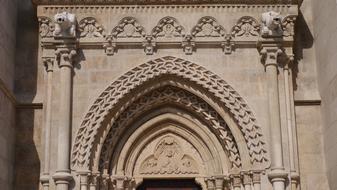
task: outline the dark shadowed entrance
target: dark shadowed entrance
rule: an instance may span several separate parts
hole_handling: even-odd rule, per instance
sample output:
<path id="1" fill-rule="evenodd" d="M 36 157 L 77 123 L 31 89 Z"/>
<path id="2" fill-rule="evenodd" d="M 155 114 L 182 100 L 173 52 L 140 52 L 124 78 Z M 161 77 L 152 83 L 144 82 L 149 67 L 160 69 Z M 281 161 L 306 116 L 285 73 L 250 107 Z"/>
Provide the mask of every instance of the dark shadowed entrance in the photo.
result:
<path id="1" fill-rule="evenodd" d="M 181 179 L 165 180 L 161 180 L 157 179 L 155 180 L 144 180 L 144 182 L 136 189 L 139 190 L 201 190 L 201 187 L 197 184 L 196 183 L 194 179 Z"/>

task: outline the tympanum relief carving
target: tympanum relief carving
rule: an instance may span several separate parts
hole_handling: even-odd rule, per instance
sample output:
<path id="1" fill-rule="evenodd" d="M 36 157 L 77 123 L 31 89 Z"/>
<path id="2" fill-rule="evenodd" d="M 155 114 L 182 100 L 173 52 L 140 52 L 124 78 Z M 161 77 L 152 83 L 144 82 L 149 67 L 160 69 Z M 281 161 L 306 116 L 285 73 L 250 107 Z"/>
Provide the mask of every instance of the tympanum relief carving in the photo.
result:
<path id="1" fill-rule="evenodd" d="M 180 174 L 198 174 L 198 166 L 195 160 L 191 156 L 184 153 L 184 149 L 181 146 L 180 142 L 174 137 L 169 135 L 161 139 L 155 148 L 153 154 L 146 158 L 142 163 L 140 167 L 140 174 L 146 175 L 151 174 L 161 174 L 165 175 Z"/>

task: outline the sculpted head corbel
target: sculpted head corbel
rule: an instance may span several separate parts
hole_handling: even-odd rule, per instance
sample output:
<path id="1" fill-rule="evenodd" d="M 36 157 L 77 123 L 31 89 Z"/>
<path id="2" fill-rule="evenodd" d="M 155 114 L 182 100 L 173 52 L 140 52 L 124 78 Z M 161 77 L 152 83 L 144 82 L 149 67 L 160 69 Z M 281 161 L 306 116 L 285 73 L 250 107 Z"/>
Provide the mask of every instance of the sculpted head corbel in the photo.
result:
<path id="1" fill-rule="evenodd" d="M 53 33 L 54 37 L 63 38 L 75 38 L 76 36 L 76 18 L 75 14 L 72 14 L 67 12 L 63 12 L 61 13 L 57 13 L 54 17 L 54 25 L 55 23 L 54 31 Z"/>
<path id="2" fill-rule="evenodd" d="M 283 18 L 280 14 L 280 13 L 272 11 L 270 11 L 262 14 L 262 37 L 282 37 L 283 33 L 282 26 L 282 22 Z"/>

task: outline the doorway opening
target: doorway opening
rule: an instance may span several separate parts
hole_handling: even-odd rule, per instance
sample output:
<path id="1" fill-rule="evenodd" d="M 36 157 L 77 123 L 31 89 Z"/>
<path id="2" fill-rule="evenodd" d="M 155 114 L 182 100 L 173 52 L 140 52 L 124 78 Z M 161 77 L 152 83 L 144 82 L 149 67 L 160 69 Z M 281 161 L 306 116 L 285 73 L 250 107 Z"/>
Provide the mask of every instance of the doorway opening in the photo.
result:
<path id="1" fill-rule="evenodd" d="M 139 190 L 201 190 L 202 188 L 196 183 L 194 179 L 169 179 L 171 180 L 165 179 L 145 179 L 141 185 L 136 189 Z"/>

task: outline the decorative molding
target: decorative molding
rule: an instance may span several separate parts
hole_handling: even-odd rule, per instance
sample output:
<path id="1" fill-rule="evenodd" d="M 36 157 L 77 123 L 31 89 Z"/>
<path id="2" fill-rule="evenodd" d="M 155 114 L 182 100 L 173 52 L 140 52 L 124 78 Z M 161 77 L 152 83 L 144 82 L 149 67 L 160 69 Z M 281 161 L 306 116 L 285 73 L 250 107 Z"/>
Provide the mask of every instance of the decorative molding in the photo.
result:
<path id="1" fill-rule="evenodd" d="M 175 18 L 169 16 L 161 19 L 157 25 L 152 31 L 152 36 L 156 38 L 167 38 L 180 37 L 184 37 L 185 35 L 185 30 L 183 26 L 181 26 Z"/>
<path id="2" fill-rule="evenodd" d="M 144 27 L 139 24 L 138 23 L 136 19 L 132 17 L 126 17 L 122 19 L 118 24 L 112 31 L 112 33 L 111 33 L 114 38 L 142 38 L 146 36 L 146 33 Z"/>
<path id="3" fill-rule="evenodd" d="M 101 169 L 106 165 L 104 164 L 110 161 L 111 147 L 115 147 L 118 137 L 121 131 L 121 127 L 126 125 L 127 122 L 133 119 L 140 113 L 152 108 L 154 106 L 158 106 L 162 104 L 169 103 L 180 105 L 190 110 L 205 120 L 213 129 L 223 142 L 222 144 L 231 163 L 231 168 L 241 168 L 242 164 L 237 144 L 233 136 L 226 123 L 216 111 L 206 103 L 196 96 L 181 89 L 173 87 L 164 87 L 145 94 L 137 94 L 137 97 L 142 97 L 136 100 L 131 100 L 125 103 L 123 108 L 127 108 L 124 110 L 121 109 L 116 112 L 120 114 L 113 116 L 110 122 L 111 129 L 105 133 L 107 134 L 101 150 L 99 168 Z"/>
<path id="4" fill-rule="evenodd" d="M 96 37 L 103 38 L 104 34 L 104 30 L 102 26 L 99 24 L 98 24 L 97 20 L 93 17 L 87 17 L 83 19 L 79 22 L 79 25 L 80 37 L 93 38 L 98 38 Z"/>
<path id="5" fill-rule="evenodd" d="M 207 4 L 205 3 L 212 4 L 297 4 L 301 1 L 299 0 L 277 0 L 279 1 L 271 0 L 253 0 L 255 1 L 249 0 L 192 0 L 194 1 L 188 0 L 159 0 L 161 1 L 155 0 L 79 0 L 75 1 L 63 0 L 33 0 L 34 3 L 38 5 L 125 5 L 134 5 L 132 4 L 141 5 L 146 5 L 153 4 L 157 5 L 168 4 Z"/>
<path id="6" fill-rule="evenodd" d="M 135 68 L 128 72 L 110 85 L 107 88 L 96 100 L 85 116 L 81 125 L 78 129 L 75 138 L 72 151 L 72 166 L 75 168 L 88 168 L 90 163 L 91 155 L 87 153 L 92 151 L 96 135 L 106 115 L 114 108 L 121 98 L 145 82 L 164 74 L 174 75 L 178 77 L 182 77 L 201 86 L 206 90 L 214 94 L 233 117 L 240 129 L 247 144 L 252 164 L 268 162 L 264 140 L 262 138 L 261 128 L 256 122 L 257 120 L 247 104 L 243 99 L 232 87 L 219 77 L 206 69 L 196 64 L 174 57 L 169 56 L 150 61 Z"/>
<path id="7" fill-rule="evenodd" d="M 219 24 L 215 18 L 208 16 L 204 16 L 206 17 L 202 17 L 198 22 L 196 26 L 194 26 L 191 32 L 191 35 L 196 38 L 201 37 L 224 37 L 226 34 L 226 32 L 224 28 Z"/>
<path id="8" fill-rule="evenodd" d="M 197 174 L 199 173 L 197 164 L 193 157 L 185 154 L 178 140 L 171 136 L 167 136 L 160 140 L 160 141 L 156 147 L 154 153 L 145 159 L 142 163 L 140 167 L 140 174 L 147 175 L 151 174 L 168 175 L 191 174 Z"/>

